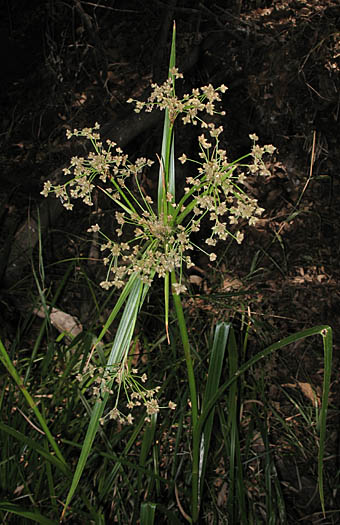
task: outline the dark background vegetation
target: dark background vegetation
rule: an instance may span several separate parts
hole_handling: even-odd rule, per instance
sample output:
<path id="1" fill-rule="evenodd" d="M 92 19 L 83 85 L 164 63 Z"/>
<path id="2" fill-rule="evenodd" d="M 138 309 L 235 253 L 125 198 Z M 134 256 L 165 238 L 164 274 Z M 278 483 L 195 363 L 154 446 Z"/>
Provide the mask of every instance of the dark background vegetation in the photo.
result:
<path id="1" fill-rule="evenodd" d="M 194 293 L 187 303 L 188 313 L 195 319 L 237 318 L 242 308 L 254 323 L 253 341 L 255 345 L 273 341 L 296 331 L 319 324 L 329 324 L 336 334 L 340 326 L 339 269 L 339 173 L 340 157 L 339 134 L 340 93 L 339 70 L 340 42 L 340 6 L 333 0 L 225 1 L 152 0 L 144 1 L 42 1 L 8 0 L 3 3 L 0 25 L 1 82 L 0 101 L 0 171 L 1 299 L 0 321 L 3 341 L 9 344 L 16 336 L 18 324 L 31 309 L 36 293 L 32 276 L 32 265 L 37 263 L 37 230 L 41 230 L 48 286 L 56 286 L 61 271 L 52 262 L 71 257 L 87 257 L 91 246 L 85 232 L 93 220 L 88 209 L 77 207 L 74 213 L 65 212 L 53 198 L 45 200 L 40 194 L 44 180 L 62 180 L 61 170 L 75 153 L 85 153 L 85 145 L 66 142 L 65 131 L 100 123 L 105 136 L 123 145 L 132 158 L 142 155 L 152 157 L 159 150 L 162 125 L 161 116 L 156 114 L 136 116 L 126 99 L 146 98 L 151 80 L 161 82 L 166 78 L 172 20 L 176 20 L 178 65 L 185 72 L 184 91 L 207 83 L 228 85 L 229 89 L 222 102 L 227 115 L 217 121 L 224 126 L 224 145 L 232 159 L 250 150 L 249 133 L 257 132 L 261 143 L 271 143 L 278 148 L 270 166 L 273 175 L 250 189 L 266 210 L 257 228 L 248 229 L 243 246 L 220 247 L 221 260 L 217 269 L 211 268 L 197 255 Z M 277 373 L 282 385 L 293 378 L 322 385 L 322 353 L 318 343 L 290 349 Z M 337 509 L 339 431 L 337 419 L 339 412 L 338 347 L 335 343 L 328 450 L 330 475 L 335 484 L 331 506 Z M 81 276 L 75 274 L 69 290 L 60 301 L 59 306 L 86 324 L 91 316 L 91 301 L 82 288 Z M 189 131 L 177 131 L 177 151 L 189 153 L 195 142 Z M 292 464 L 280 466 L 283 480 L 294 475 Z M 100 271 L 99 264 L 86 269 L 95 280 Z M 301 515 L 309 511 L 299 500 Z M 152 191 L 154 183 L 152 179 L 144 181 Z M 242 304 L 234 297 L 242 291 Z"/>

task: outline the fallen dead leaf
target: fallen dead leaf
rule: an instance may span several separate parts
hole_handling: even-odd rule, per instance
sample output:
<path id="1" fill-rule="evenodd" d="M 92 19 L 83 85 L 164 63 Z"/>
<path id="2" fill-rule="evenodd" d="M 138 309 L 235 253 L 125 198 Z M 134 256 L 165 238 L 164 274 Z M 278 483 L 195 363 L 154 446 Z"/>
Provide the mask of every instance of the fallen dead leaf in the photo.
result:
<path id="1" fill-rule="evenodd" d="M 298 385 L 304 395 L 305 395 L 314 405 L 317 401 L 319 405 L 319 400 L 316 395 L 312 387 L 309 383 L 302 382 L 298 382 Z"/>
<path id="2" fill-rule="evenodd" d="M 241 287 L 242 287 L 242 282 L 237 278 L 231 275 L 226 274 L 224 277 L 223 283 L 221 289 L 223 291 L 228 291 L 233 289 L 237 289 Z"/>
<path id="3" fill-rule="evenodd" d="M 282 385 L 283 387 L 287 387 L 294 388 L 299 387 L 302 392 L 304 395 L 306 397 L 315 405 L 316 400 L 319 406 L 320 404 L 320 400 L 318 396 L 317 396 L 310 383 L 302 382 L 298 381 L 294 384 L 288 383 Z"/>

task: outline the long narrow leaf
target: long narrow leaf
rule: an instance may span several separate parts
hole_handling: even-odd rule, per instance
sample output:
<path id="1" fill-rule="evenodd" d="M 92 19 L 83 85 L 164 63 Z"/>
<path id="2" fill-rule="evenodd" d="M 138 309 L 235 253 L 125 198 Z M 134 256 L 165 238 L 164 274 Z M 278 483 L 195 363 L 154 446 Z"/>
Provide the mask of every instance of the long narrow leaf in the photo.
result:
<path id="1" fill-rule="evenodd" d="M 142 416 L 133 428 L 132 433 L 122 452 L 119 456 L 115 455 L 112 451 L 112 455 L 107 456 L 115 461 L 115 463 L 109 475 L 105 479 L 101 480 L 102 486 L 101 490 L 99 492 L 107 494 L 113 490 L 113 486 L 117 476 L 122 470 L 122 465 L 127 465 L 132 468 L 129 461 L 125 459 L 134 445 L 139 434 L 144 424 L 144 416 Z M 133 467 L 137 468 L 136 464 L 134 463 Z"/>
<path id="2" fill-rule="evenodd" d="M 167 223 L 169 214 L 174 214 L 175 209 L 169 205 L 166 194 L 170 193 L 175 201 L 175 172 L 174 149 L 174 144 L 173 123 L 170 122 L 169 116 L 169 112 L 166 108 L 164 120 L 161 154 L 160 167 L 158 183 L 158 214 L 160 218 L 163 214 L 163 220 Z M 164 279 L 164 286 L 165 324 L 168 343 L 170 343 L 168 330 L 169 320 L 169 274 L 167 273 Z M 173 29 L 171 51 L 169 65 L 169 77 L 174 78 L 172 71 L 176 63 L 176 28 L 174 23 Z"/>
<path id="3" fill-rule="evenodd" d="M 147 502 L 143 502 L 141 506 L 140 521 L 140 525 L 153 525 L 154 523 L 155 516 L 156 504 Z"/>
<path id="4" fill-rule="evenodd" d="M 96 340 L 95 344 L 98 344 L 102 339 L 117 316 L 119 312 L 130 293 L 132 288 L 137 280 L 138 280 L 138 276 L 136 274 L 132 274 L 120 295 L 113 309 L 103 327 L 99 335 Z"/>
<path id="5" fill-rule="evenodd" d="M 318 478 L 319 492 L 323 513 L 325 513 L 325 508 L 323 484 L 323 461 L 325 445 L 328 401 L 331 377 L 332 363 L 332 329 L 328 326 L 324 326 L 321 331 L 321 334 L 323 338 L 324 352 L 324 373 L 323 384 L 322 405 L 320 413 L 319 424 L 320 439 L 318 457 Z"/>
<path id="6" fill-rule="evenodd" d="M 211 351 L 209 367 L 206 387 L 202 403 L 202 411 L 218 389 L 225 356 L 225 352 L 229 335 L 230 328 L 230 324 L 224 323 L 218 323 L 215 329 L 213 344 Z M 201 438 L 200 451 L 199 483 L 200 499 L 202 496 L 206 468 L 214 419 L 214 407 L 210 413 L 206 421 Z"/>
<path id="7" fill-rule="evenodd" d="M 169 174 L 170 156 L 173 151 L 172 145 L 173 141 L 172 133 L 173 129 L 172 123 L 170 123 L 169 114 L 168 110 L 166 110 L 164 119 L 163 132 L 161 156 L 161 162 L 158 183 L 158 212 L 159 216 L 164 210 L 164 205 L 166 202 L 166 191 L 175 191 L 175 181 L 169 179 Z M 171 70 L 176 65 L 176 50 L 175 46 L 176 40 L 176 27 L 174 22 L 173 30 L 171 50 L 169 64 L 169 77 L 172 76 Z M 175 196 L 174 192 L 172 196 Z"/>
<path id="8" fill-rule="evenodd" d="M 157 413 L 152 414 L 150 423 L 145 429 L 142 444 L 139 461 L 140 466 L 144 467 L 146 463 L 147 457 L 151 448 L 154 438 L 156 429 L 157 417 Z"/>
<path id="9" fill-rule="evenodd" d="M 129 349 L 133 334 L 138 313 L 147 293 L 148 287 L 142 283 L 139 279 L 135 279 L 132 284 L 128 297 L 113 344 L 107 363 L 109 369 L 113 364 L 120 363 L 127 353 Z M 99 427 L 101 418 L 110 395 L 109 392 L 115 379 L 113 377 L 108 385 L 103 397 L 97 399 L 93 408 L 90 421 L 72 482 L 71 486 L 68 493 L 61 519 L 62 520 L 76 490 L 91 451 L 93 443 Z"/>
<path id="10" fill-rule="evenodd" d="M 54 525 L 57 523 L 49 519 L 37 512 L 33 511 L 12 503 L 4 501 L 0 502 L 0 511 L 3 511 L 11 513 L 17 516 L 20 516 L 27 519 L 31 520 L 36 523 L 40 523 L 42 525 Z"/>
<path id="11" fill-rule="evenodd" d="M 238 402 L 239 386 L 237 381 L 233 381 L 228 391 L 228 418 L 227 427 L 229 431 L 229 459 L 230 463 L 229 472 L 229 485 L 231 493 L 227 500 L 231 503 L 230 514 L 234 523 L 241 518 L 241 523 L 246 523 L 245 494 L 243 480 L 243 470 L 241 456 L 239 437 L 239 421 Z M 228 341 L 228 354 L 229 378 L 232 378 L 237 373 L 238 365 L 238 349 L 233 328 L 231 326 L 230 335 Z M 237 501 L 237 506 L 232 502 Z M 236 491 L 235 498 L 233 492 Z"/>

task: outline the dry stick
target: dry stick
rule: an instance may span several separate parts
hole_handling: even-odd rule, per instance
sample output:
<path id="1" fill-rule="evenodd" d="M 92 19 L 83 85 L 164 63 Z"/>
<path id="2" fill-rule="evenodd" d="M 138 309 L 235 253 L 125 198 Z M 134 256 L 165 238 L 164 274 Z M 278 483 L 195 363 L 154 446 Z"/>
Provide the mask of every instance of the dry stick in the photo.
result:
<path id="1" fill-rule="evenodd" d="M 181 514 L 189 523 L 191 523 L 191 519 L 190 517 L 185 511 L 180 501 L 178 491 L 177 485 L 175 482 L 175 495 L 177 504 Z"/>
<path id="2" fill-rule="evenodd" d="M 46 435 L 45 432 L 44 432 L 35 425 L 32 422 L 22 411 L 19 407 L 16 407 L 16 408 L 24 418 L 36 431 L 45 436 Z"/>
<path id="3" fill-rule="evenodd" d="M 315 160 L 315 152 L 316 136 L 316 132 L 314 129 L 313 136 L 313 140 L 312 147 L 310 164 L 309 175 L 301 194 L 299 198 L 296 206 L 298 206 L 299 205 L 312 177 L 313 171 L 313 167 Z"/>
<path id="4" fill-rule="evenodd" d="M 307 188 L 312 177 L 313 171 L 313 167 L 315 160 L 315 154 L 316 136 L 316 132 L 314 129 L 313 135 L 313 139 L 312 146 L 310 163 L 309 174 L 302 191 L 298 200 L 295 206 L 296 210 L 297 209 L 300 203 Z M 281 232 L 285 225 L 285 222 L 282 222 L 276 235 L 280 235 Z"/>

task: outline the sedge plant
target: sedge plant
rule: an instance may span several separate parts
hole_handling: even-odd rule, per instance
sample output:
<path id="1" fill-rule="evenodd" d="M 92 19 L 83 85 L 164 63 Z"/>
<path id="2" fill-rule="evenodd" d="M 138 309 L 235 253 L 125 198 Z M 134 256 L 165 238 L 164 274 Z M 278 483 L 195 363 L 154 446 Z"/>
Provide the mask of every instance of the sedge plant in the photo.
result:
<path id="1" fill-rule="evenodd" d="M 121 424 L 133 424 L 133 409 L 144 404 L 148 425 L 144 438 L 140 466 L 144 465 L 154 434 L 160 407 L 157 397 L 157 389 L 146 389 L 147 375 L 140 376 L 129 360 L 136 323 L 142 307 L 156 277 L 163 279 L 164 299 L 164 322 L 166 338 L 170 344 L 169 315 L 171 304 L 178 326 L 185 359 L 190 397 L 192 447 L 191 508 L 183 514 L 189 523 L 198 523 L 215 407 L 221 396 L 230 388 L 229 423 L 236 452 L 232 468 L 240 464 L 237 448 L 236 384 L 241 375 L 259 360 L 291 342 L 310 335 L 321 334 L 327 342 L 327 373 L 319 422 L 321 435 L 319 465 L 321 499 L 323 503 L 322 482 L 322 457 L 325 435 L 325 422 L 330 370 L 331 332 L 329 327 L 318 327 L 310 332 L 297 334 L 295 338 L 281 341 L 239 367 L 236 358 L 237 350 L 233 328 L 225 322 L 217 326 L 211 354 L 207 385 L 200 405 L 187 322 L 184 312 L 182 298 L 186 291 L 184 270 L 193 265 L 190 254 L 197 249 L 202 250 L 212 263 L 216 258 L 215 248 L 218 242 L 233 238 L 239 243 L 243 241 L 242 224 L 255 224 L 263 211 L 256 199 L 247 193 L 246 177 L 269 175 L 265 160 L 276 149 L 271 145 L 259 146 L 256 134 L 250 135 L 252 145 L 250 153 L 234 161 L 229 160 L 226 152 L 221 146 L 222 126 L 217 127 L 213 121 L 222 95 L 228 89 L 223 85 L 216 88 L 209 84 L 182 96 L 177 96 L 177 87 L 182 75 L 176 67 L 175 25 L 172 40 L 168 78 L 162 85 L 152 84 L 151 94 L 146 102 L 136 102 L 135 111 L 165 110 L 161 152 L 153 161 L 142 157 L 132 162 L 117 144 L 111 141 L 101 142 L 98 123 L 94 127 L 66 132 L 68 137 L 84 137 L 92 143 L 93 149 L 87 158 L 75 157 L 64 171 L 67 181 L 63 184 L 45 183 L 42 193 L 46 198 L 51 192 L 61 200 L 66 209 L 72 211 L 74 199 L 79 199 L 89 206 L 93 205 L 93 190 L 101 191 L 110 201 L 115 211 L 116 228 L 114 232 L 107 232 L 97 223 L 88 228 L 102 239 L 101 249 L 107 274 L 100 284 L 105 289 L 118 288 L 120 292 L 117 302 L 92 346 L 89 358 L 77 376 L 81 392 L 91 387 L 92 401 L 89 423 L 61 516 L 61 522 L 67 513 L 90 455 L 96 435 L 110 418 Z M 1 360 L 23 393 L 45 432 L 54 455 L 53 462 L 70 475 L 61 451 L 1 343 Z M 201 128 L 198 138 L 198 155 L 191 159 L 183 152 L 175 159 L 174 132 L 176 122 Z M 99 370 L 90 358 L 100 351 L 101 341 L 119 314 L 120 319 L 109 353 L 101 356 L 105 361 Z M 152 172 L 155 161 L 158 165 L 158 186 L 156 203 L 146 192 L 140 180 L 144 170 Z M 183 193 L 178 195 L 176 162 L 194 166 L 188 172 Z M 141 507 L 140 523 L 153 523 L 156 506 L 144 501 Z M 204 247 L 194 244 L 193 234 L 202 231 L 203 221 L 211 223 Z M 221 370 L 227 353 L 230 366 L 228 381 L 220 385 Z M 118 400 L 125 396 L 126 413 L 118 409 Z M 108 401 L 115 395 L 117 400 L 113 409 L 107 410 Z M 175 411 L 177 405 L 170 401 L 167 407 Z M 241 496 L 239 504 L 244 507 Z"/>
<path id="2" fill-rule="evenodd" d="M 181 337 L 186 364 L 190 394 L 193 436 L 192 451 L 192 521 L 197 521 L 199 505 L 199 474 L 200 436 L 195 430 L 199 420 L 197 391 L 187 326 L 180 295 L 186 291 L 183 276 L 183 267 L 193 266 L 190 253 L 196 247 L 192 239 L 192 233 L 200 231 L 203 219 L 209 219 L 213 225 L 205 242 L 208 250 L 203 250 L 212 262 L 218 257 L 212 250 L 218 242 L 232 236 L 239 244 L 243 239 L 243 233 L 236 227 L 240 221 L 255 224 L 262 212 L 256 199 L 248 195 L 241 185 L 248 174 L 268 175 L 268 171 L 263 160 L 264 155 L 274 153 L 274 146 L 258 147 L 256 135 L 252 135 L 253 145 L 251 153 L 235 161 L 229 161 L 225 150 L 221 149 L 220 140 L 223 129 L 208 120 L 217 113 L 216 106 L 227 89 L 223 84 L 216 89 L 210 84 L 178 98 L 174 84 L 183 77 L 175 65 L 175 29 L 172 42 L 168 79 L 160 86 L 152 83 L 152 93 L 146 102 L 136 102 L 136 111 L 160 109 L 165 111 L 161 156 L 158 157 L 159 171 L 157 204 L 145 193 L 140 182 L 140 175 L 145 168 L 151 168 L 153 161 L 142 157 L 132 163 L 120 148 L 109 140 L 105 146 L 100 140 L 99 126 L 68 132 L 67 136 L 85 137 L 91 141 L 94 151 L 86 158 L 73 157 L 70 167 L 63 171 L 69 177 L 66 183 L 54 186 L 49 180 L 45 184 L 42 194 L 46 196 L 52 192 L 62 201 L 66 209 L 73 210 L 72 199 L 81 199 L 88 206 L 93 205 L 92 192 L 97 187 L 111 200 L 117 209 L 115 216 L 117 223 L 114 240 L 95 223 L 88 230 L 100 234 L 103 240 L 104 264 L 107 268 L 106 279 L 100 283 L 106 290 L 114 286 L 122 289 L 121 295 L 94 346 L 94 350 L 125 302 L 125 306 L 108 360 L 95 393 L 98 397 L 93 410 L 89 426 L 71 488 L 65 504 L 65 512 L 73 496 L 90 452 L 98 427 L 108 416 L 104 411 L 114 383 L 127 394 L 129 410 L 143 401 L 149 417 L 160 409 L 152 391 L 142 393 L 134 378 L 136 372 L 126 364 L 137 316 L 156 275 L 164 280 L 165 331 L 169 342 L 169 304 L 171 295 Z M 185 193 L 176 199 L 176 188 L 174 142 L 174 125 L 181 118 L 184 125 L 199 125 L 203 132 L 198 136 L 199 154 L 197 159 L 192 159 L 198 171 L 186 179 Z M 124 422 L 125 416 L 115 408 L 108 417 Z M 132 239 L 125 239 L 124 228 L 134 229 Z M 178 160 L 183 164 L 191 160 L 183 153 Z M 132 385 L 132 395 L 128 394 L 126 384 Z M 137 190 L 137 196 L 131 188 L 131 178 Z M 130 412 L 125 419 L 131 423 L 133 418 Z M 176 408 L 170 401 L 170 408 Z"/>

